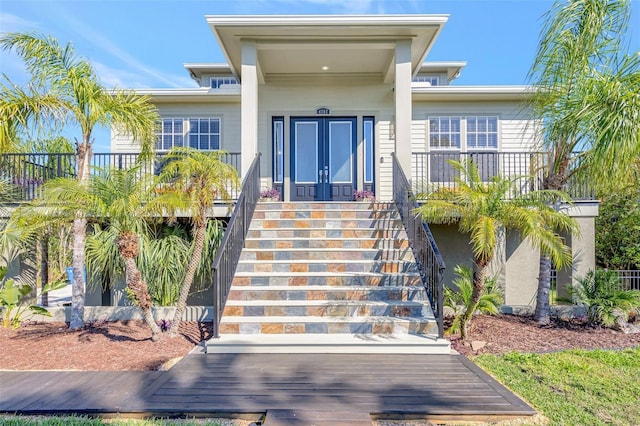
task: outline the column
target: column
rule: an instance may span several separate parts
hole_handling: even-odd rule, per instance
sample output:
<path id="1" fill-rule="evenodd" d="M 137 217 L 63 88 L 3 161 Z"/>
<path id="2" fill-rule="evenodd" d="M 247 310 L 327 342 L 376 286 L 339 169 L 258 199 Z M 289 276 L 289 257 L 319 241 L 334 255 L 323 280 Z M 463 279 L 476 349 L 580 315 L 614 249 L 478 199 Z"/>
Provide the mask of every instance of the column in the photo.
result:
<path id="1" fill-rule="evenodd" d="M 396 42 L 395 55 L 395 85 L 394 89 L 395 99 L 395 153 L 405 173 L 410 180 L 412 177 L 411 158 L 411 131 L 412 109 L 411 86 L 412 77 L 411 62 L 411 40 L 402 40 Z"/>
<path id="2" fill-rule="evenodd" d="M 241 66 L 241 175 L 244 177 L 250 166 L 258 151 L 258 86 L 257 63 L 257 53 L 255 41 L 252 40 L 242 41 Z"/>

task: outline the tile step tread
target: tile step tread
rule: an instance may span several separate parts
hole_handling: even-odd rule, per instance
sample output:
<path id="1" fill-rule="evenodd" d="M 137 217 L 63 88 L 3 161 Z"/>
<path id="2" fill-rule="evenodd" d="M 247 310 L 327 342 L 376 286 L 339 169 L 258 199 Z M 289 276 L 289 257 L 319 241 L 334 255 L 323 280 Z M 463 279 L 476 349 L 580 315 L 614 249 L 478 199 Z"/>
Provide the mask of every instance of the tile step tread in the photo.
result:
<path id="1" fill-rule="evenodd" d="M 312 306 L 344 305 L 355 306 L 367 305 L 374 306 L 399 306 L 414 307 L 430 305 L 428 300 L 423 301 L 406 301 L 402 300 L 374 301 L 365 300 L 361 301 L 351 300 L 273 300 L 253 300 L 249 301 L 235 300 L 227 300 L 225 307 L 226 306 Z"/>
<path id="2" fill-rule="evenodd" d="M 242 277 L 263 277 L 267 276 L 280 277 L 307 277 L 305 276 L 314 277 L 354 277 L 359 276 L 368 277 L 386 277 L 390 276 L 409 277 L 418 277 L 420 276 L 418 272 L 291 272 L 288 271 L 284 272 L 236 272 L 233 276 Z"/>
<path id="3" fill-rule="evenodd" d="M 422 316 L 418 317 L 403 317 L 381 316 L 362 316 L 360 317 L 348 316 L 258 316 L 250 317 L 242 316 L 223 316 L 220 324 L 253 323 L 334 323 L 338 322 L 343 323 L 360 323 L 364 322 L 368 323 L 372 322 L 415 323 L 435 322 L 435 317 L 431 316 L 427 317 Z"/>
<path id="4" fill-rule="evenodd" d="M 239 263 L 245 263 L 260 264 L 264 263 L 273 264 L 294 264 L 298 263 L 311 264 L 331 264 L 340 263 L 363 264 L 390 264 L 397 263 L 416 264 L 415 260 L 409 259 L 360 259 L 356 260 L 346 259 L 303 259 L 267 260 L 245 259 L 240 258 Z"/>

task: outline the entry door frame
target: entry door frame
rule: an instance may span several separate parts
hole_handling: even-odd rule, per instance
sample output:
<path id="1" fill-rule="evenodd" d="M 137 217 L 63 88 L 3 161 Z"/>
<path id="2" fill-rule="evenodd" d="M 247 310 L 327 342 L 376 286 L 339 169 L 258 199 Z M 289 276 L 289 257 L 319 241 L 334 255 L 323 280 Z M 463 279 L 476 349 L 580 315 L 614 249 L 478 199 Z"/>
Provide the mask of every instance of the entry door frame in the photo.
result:
<path id="1" fill-rule="evenodd" d="M 353 191 L 357 184 L 357 125 L 358 121 L 356 116 L 338 117 L 302 117 L 290 117 L 290 149 L 291 155 L 290 159 L 291 181 L 290 200 L 295 201 L 350 201 L 353 197 Z M 350 127 L 349 159 L 350 175 L 350 181 L 342 180 L 334 180 L 337 173 L 342 173 L 344 179 L 344 171 L 336 170 L 331 170 L 333 156 L 337 153 L 332 152 L 333 134 L 332 123 L 349 123 Z M 297 130 L 297 124 L 315 124 L 315 158 L 311 158 L 311 163 L 316 163 L 313 170 L 300 170 L 304 175 L 299 182 L 296 164 L 297 154 L 296 147 L 298 135 Z M 338 151 L 337 155 L 345 154 Z M 343 136 L 336 133 L 336 137 Z M 342 144 L 339 148 L 345 148 Z M 303 167 L 307 166 L 303 162 Z"/>

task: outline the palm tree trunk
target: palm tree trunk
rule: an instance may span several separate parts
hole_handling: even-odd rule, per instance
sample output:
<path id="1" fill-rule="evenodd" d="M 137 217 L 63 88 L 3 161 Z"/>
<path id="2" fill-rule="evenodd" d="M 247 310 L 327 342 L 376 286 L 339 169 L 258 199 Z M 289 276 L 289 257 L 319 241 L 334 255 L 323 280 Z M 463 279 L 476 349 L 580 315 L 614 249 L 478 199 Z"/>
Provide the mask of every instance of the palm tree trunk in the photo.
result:
<path id="1" fill-rule="evenodd" d="M 137 303 L 142 312 L 144 320 L 149 327 L 152 333 L 151 341 L 158 341 L 160 337 L 161 331 L 153 316 L 151 298 L 148 292 L 148 288 L 146 282 L 142 279 L 141 274 L 136 265 L 133 257 L 124 257 L 125 265 L 125 274 L 127 287 L 133 292 Z"/>
<path id="2" fill-rule="evenodd" d="M 183 314 L 186 308 L 187 300 L 194 278 L 201 260 L 206 236 L 207 222 L 206 218 L 203 219 L 203 225 L 194 225 L 194 232 L 195 236 L 194 241 L 194 249 L 186 271 L 185 278 L 181 288 L 173 320 L 169 332 L 170 336 L 176 336 L 178 333 Z"/>
<path id="3" fill-rule="evenodd" d="M 72 259 L 73 277 L 72 288 L 71 315 L 69 329 L 76 330 L 84 327 L 83 314 L 84 316 L 85 288 L 84 270 L 85 264 L 85 241 L 87 221 L 84 212 L 79 212 L 73 222 L 73 255 Z"/>
<path id="4" fill-rule="evenodd" d="M 488 261 L 479 261 L 475 260 L 473 266 L 473 287 L 471 300 L 465 311 L 462 315 L 460 321 L 461 339 L 465 340 L 468 334 L 473 315 L 477 308 L 484 289 L 485 282 L 487 274 L 487 269 Z"/>
<path id="5" fill-rule="evenodd" d="M 550 292 L 551 262 L 550 257 L 541 254 L 540 259 L 539 282 L 537 293 L 536 307 L 534 317 L 535 321 L 543 325 L 549 324 L 550 320 L 550 309 L 549 296 Z"/>
<path id="6" fill-rule="evenodd" d="M 85 212 L 79 210 L 73 223 L 73 259 L 72 263 L 73 271 L 72 296 L 71 307 L 71 315 L 69 329 L 74 330 L 84 327 L 83 314 L 84 316 L 85 292 L 86 285 L 84 276 L 85 260 L 85 246 L 87 221 Z M 83 143 L 79 144 L 77 148 L 78 174 L 78 180 L 81 182 L 87 182 L 89 178 L 89 168 L 91 152 L 91 147 L 89 141 L 90 134 L 85 136 Z"/>
<path id="7" fill-rule="evenodd" d="M 40 258 L 39 263 L 40 284 L 42 289 L 48 284 L 49 278 L 49 235 L 50 234 L 46 233 L 42 236 L 41 236 L 38 242 L 39 246 L 38 250 L 38 254 Z M 41 302 L 42 306 L 48 306 L 48 293 L 44 291 L 41 295 Z"/>

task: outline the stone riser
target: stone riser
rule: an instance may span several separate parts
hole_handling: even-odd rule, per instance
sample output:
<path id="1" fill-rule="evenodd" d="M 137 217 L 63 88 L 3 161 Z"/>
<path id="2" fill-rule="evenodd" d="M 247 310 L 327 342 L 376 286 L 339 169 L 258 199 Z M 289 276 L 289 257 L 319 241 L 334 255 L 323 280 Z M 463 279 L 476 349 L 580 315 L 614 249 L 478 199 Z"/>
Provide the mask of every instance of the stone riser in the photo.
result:
<path id="1" fill-rule="evenodd" d="M 239 261 L 262 261 L 266 262 L 270 261 L 293 262 L 322 262 L 333 263 L 356 262 L 397 262 L 401 261 L 412 262 L 414 258 L 412 252 L 409 248 L 401 249 L 339 249 L 302 249 L 280 250 L 278 249 L 269 251 L 264 249 L 256 250 L 243 250 Z"/>
<path id="2" fill-rule="evenodd" d="M 405 249 L 409 248 L 408 240 L 378 239 L 288 239 L 290 240 L 248 239 L 245 244 L 248 252 L 255 251 L 258 246 L 261 252 L 272 250 L 297 249 L 371 249 L 386 250 Z"/>
<path id="3" fill-rule="evenodd" d="M 343 262 L 324 261 L 313 263 L 304 260 L 293 263 L 291 261 L 277 262 L 270 262 L 258 261 L 250 259 L 242 259 L 236 269 L 236 273 L 249 272 L 259 272 L 263 273 L 274 272 L 295 272 L 299 273 L 310 272 L 341 272 L 364 273 L 371 272 L 375 273 L 410 272 L 417 273 L 416 263 L 399 261 L 395 262 L 391 261 L 378 262 L 364 261 L 366 262 L 342 261 Z"/>
<path id="4" fill-rule="evenodd" d="M 398 239 L 396 240 L 406 239 L 406 232 L 402 229 L 373 229 L 369 228 L 355 229 L 295 229 L 291 228 L 287 229 L 282 228 L 274 229 L 262 229 L 250 228 L 247 235 L 247 239 L 246 243 L 250 244 L 251 240 L 262 239 L 275 239 L 279 240 L 288 239 L 336 239 L 340 238 L 351 239 L 357 238 L 374 239 Z M 245 246 L 252 249 L 251 244 Z"/>
<path id="5" fill-rule="evenodd" d="M 411 306 L 407 306 L 406 304 L 398 305 L 392 303 L 374 305 L 363 302 L 359 304 L 347 302 L 336 302 L 328 302 L 320 306 L 289 306 L 283 305 L 271 306 L 237 306 L 228 302 L 223 312 L 223 316 L 258 317 L 287 316 L 330 317 L 361 317 L 378 316 L 401 317 L 422 317 L 430 314 L 430 310 L 423 305 L 417 303 Z"/>
<path id="6" fill-rule="evenodd" d="M 393 229 L 402 229 L 402 222 L 398 219 L 372 219 L 285 219 L 281 220 L 275 219 L 271 220 L 263 219 L 253 219 L 251 225 L 252 229 L 264 229 L 262 230 L 283 228 L 304 229 L 382 229 L 386 230 Z"/>
<path id="7" fill-rule="evenodd" d="M 364 202 L 360 203 L 352 202 L 322 203 L 323 202 L 283 202 L 281 203 L 258 203 L 256 207 L 256 211 L 281 210 L 327 210 L 325 211 L 336 210 L 342 211 L 349 210 L 362 210 L 366 211 L 383 210 L 387 210 L 392 207 L 392 203 L 376 202 L 372 203 Z"/>
<path id="8" fill-rule="evenodd" d="M 377 287 L 392 286 L 418 286 L 423 285 L 420 277 L 416 275 L 395 274 L 389 275 L 335 275 L 323 274 L 319 276 L 300 274 L 290 274 L 271 276 L 266 275 L 252 276 L 244 275 L 240 273 L 235 276 L 233 282 L 233 286 L 243 287 L 248 286 L 290 286 L 294 287 L 315 286 L 328 286 L 332 287 L 341 286 Z"/>
<path id="9" fill-rule="evenodd" d="M 432 320 L 411 320 L 399 321 L 393 318 L 385 317 L 370 317 L 366 320 L 350 319 L 346 322 L 344 318 L 320 322 L 290 321 L 286 318 L 278 318 L 273 322 L 250 322 L 243 318 L 239 322 L 234 321 L 235 317 L 225 317 L 220 326 L 220 333 L 225 334 L 369 334 L 380 335 L 403 334 L 437 334 L 437 324 Z"/>
<path id="10" fill-rule="evenodd" d="M 321 210 L 269 210 L 265 211 L 257 211 L 254 213 L 253 220 L 306 219 L 376 219 L 381 220 L 398 219 L 400 218 L 397 212 L 390 210 L 381 211 L 359 210 L 331 210 L 327 211 Z"/>
<path id="11" fill-rule="evenodd" d="M 421 287 L 398 288 L 386 287 L 344 288 L 331 288 L 321 289 L 305 287 L 298 287 L 294 289 L 277 289 L 270 286 L 260 287 L 232 287 L 228 296 L 228 300 L 245 301 L 253 301 L 268 300 L 272 301 L 283 300 L 295 300 L 302 301 L 306 300 L 335 301 L 341 300 L 346 301 L 387 301 L 391 300 L 404 301 L 414 300 L 421 301 L 427 300 L 426 291 Z"/>

